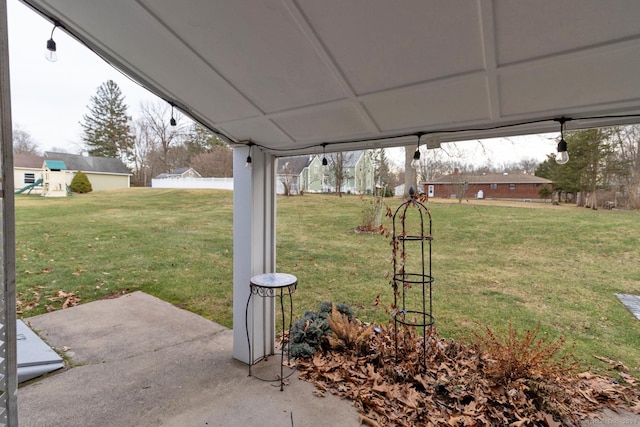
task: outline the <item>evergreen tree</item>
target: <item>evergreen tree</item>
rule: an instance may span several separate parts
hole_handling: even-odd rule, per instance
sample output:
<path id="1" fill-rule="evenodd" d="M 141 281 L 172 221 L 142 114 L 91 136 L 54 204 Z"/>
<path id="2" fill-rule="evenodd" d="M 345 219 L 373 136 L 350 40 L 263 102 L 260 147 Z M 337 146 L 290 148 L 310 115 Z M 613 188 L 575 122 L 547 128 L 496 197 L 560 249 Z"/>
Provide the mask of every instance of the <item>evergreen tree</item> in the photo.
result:
<path id="1" fill-rule="evenodd" d="M 625 169 L 626 163 L 617 158 L 614 148 L 611 142 L 611 131 L 607 129 L 588 129 L 573 131 L 565 134 L 570 160 L 566 165 L 558 165 L 554 159 L 554 155 L 550 155 L 536 170 L 536 175 L 552 180 L 554 184 L 554 189 L 583 196 L 589 195 L 591 200 L 587 201 L 585 197 L 578 198 L 577 203 L 582 206 L 587 202 L 593 209 L 597 208 L 596 191 L 607 187 L 611 179 L 621 176 Z"/>
<path id="2" fill-rule="evenodd" d="M 195 121 L 188 130 L 183 143 L 188 153 L 188 160 L 190 160 L 197 155 L 203 153 L 210 153 L 214 151 L 214 147 L 226 147 L 225 143 L 216 137 L 216 135 L 211 132 L 206 128 Z"/>
<path id="3" fill-rule="evenodd" d="M 91 156 L 116 158 L 126 161 L 131 160 L 134 137 L 130 124 L 131 117 L 127 115 L 127 106 L 124 101 L 124 97 L 118 85 L 113 80 L 108 80 L 99 87 L 96 94 L 90 98 L 89 113 L 84 115 L 81 123 L 84 133 L 82 138 Z"/>

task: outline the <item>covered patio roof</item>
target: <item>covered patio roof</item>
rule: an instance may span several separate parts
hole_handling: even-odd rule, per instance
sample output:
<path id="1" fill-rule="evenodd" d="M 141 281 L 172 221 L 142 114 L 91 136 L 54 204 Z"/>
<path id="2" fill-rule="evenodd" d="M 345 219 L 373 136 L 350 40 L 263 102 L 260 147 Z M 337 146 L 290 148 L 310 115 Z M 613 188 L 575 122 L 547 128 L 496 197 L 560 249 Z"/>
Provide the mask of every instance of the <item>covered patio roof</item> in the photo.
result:
<path id="1" fill-rule="evenodd" d="M 559 131 L 558 117 L 568 117 L 567 129 L 640 122 L 640 25 L 640 2 L 633 0 L 550 0 L 524 1 L 498 0 L 417 0 L 394 2 L 383 0 L 337 0 L 191 1 L 187 3 L 165 0 L 110 1 L 22 0 L 88 46 L 100 56 L 162 98 L 233 143 L 252 142 L 276 156 L 320 152 L 324 143 L 328 152 L 415 144 L 417 138 L 405 136 L 425 132 L 422 142 L 431 147 L 447 141 Z"/>
<path id="2" fill-rule="evenodd" d="M 275 157 L 288 155 L 377 148 L 415 144 L 420 134 L 427 147 L 437 147 L 441 142 L 558 131 L 560 118 L 568 119 L 568 129 L 640 122 L 640 3 L 636 0 L 401 0 L 194 0 L 187 2 L 171 0 L 22 0 L 118 69 L 236 146 L 234 150 L 234 319 L 233 357 L 248 363 L 254 356 L 248 348 L 260 349 L 259 357 L 274 353 L 276 307 L 273 301 L 249 304 L 251 275 L 275 271 Z M 6 38 L 6 5 L 0 0 L 0 149 L 2 170 L 0 278 L 4 287 L 0 324 L 7 336 L 0 345 L 7 356 L 1 363 L 0 424 L 17 425 L 17 385 L 15 371 L 15 225 L 12 170 L 8 53 Z M 248 154 L 253 156 L 252 170 L 243 167 Z M 250 143 L 261 149 L 251 152 Z"/>

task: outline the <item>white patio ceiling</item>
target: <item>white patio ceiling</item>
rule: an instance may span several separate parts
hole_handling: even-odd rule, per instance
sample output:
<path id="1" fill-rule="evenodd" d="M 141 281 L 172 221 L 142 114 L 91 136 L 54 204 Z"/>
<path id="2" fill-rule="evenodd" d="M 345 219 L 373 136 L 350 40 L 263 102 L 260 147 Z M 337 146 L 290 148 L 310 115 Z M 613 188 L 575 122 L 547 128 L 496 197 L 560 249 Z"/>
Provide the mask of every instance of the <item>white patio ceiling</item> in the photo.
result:
<path id="1" fill-rule="evenodd" d="M 380 139 L 426 131 L 423 143 L 559 131 L 557 118 L 568 117 L 567 129 L 639 122 L 640 106 L 640 1 L 634 0 L 399 0 L 192 0 L 23 0 L 142 85 L 233 142 L 250 141 L 277 155 L 322 151 L 321 144 L 328 143 L 327 151 L 394 146 L 415 142 L 417 138 Z"/>

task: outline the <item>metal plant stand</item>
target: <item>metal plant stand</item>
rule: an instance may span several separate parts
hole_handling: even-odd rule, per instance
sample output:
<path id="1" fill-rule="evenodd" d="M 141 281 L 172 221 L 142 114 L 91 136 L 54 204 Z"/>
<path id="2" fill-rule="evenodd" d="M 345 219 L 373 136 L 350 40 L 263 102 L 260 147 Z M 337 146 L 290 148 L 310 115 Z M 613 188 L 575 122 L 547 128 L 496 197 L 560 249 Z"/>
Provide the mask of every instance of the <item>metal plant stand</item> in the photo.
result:
<path id="1" fill-rule="evenodd" d="M 410 188 L 410 198 L 396 209 L 393 218 L 393 232 L 392 236 L 394 273 L 393 277 L 394 303 L 394 330 L 396 365 L 398 364 L 399 355 L 398 330 L 399 325 L 421 328 L 423 335 L 420 361 L 425 371 L 427 364 L 427 329 L 434 325 L 435 319 L 432 314 L 432 287 L 434 280 L 432 273 L 432 221 L 430 211 L 420 202 L 416 199 L 414 189 Z"/>
<path id="2" fill-rule="evenodd" d="M 251 277 L 250 283 L 250 292 L 245 311 L 245 326 L 249 351 L 249 375 L 263 381 L 278 381 L 280 385 L 280 390 L 283 391 L 284 381 L 296 371 L 292 370 L 285 376 L 283 368 L 284 364 L 285 347 L 288 347 L 288 339 L 286 345 L 284 336 L 285 332 L 291 330 L 293 311 L 293 303 L 292 296 L 297 288 L 297 277 L 290 274 L 280 273 L 267 273 Z M 280 302 L 281 319 L 281 323 L 283 334 L 283 340 L 281 344 L 280 365 L 280 375 L 274 379 L 269 379 L 258 377 L 252 371 L 252 367 L 257 361 L 254 357 L 248 323 L 248 319 L 249 305 L 253 295 L 264 298 L 273 298 L 278 297 Z M 285 330 L 285 314 L 284 299 L 288 295 L 289 303 L 289 328 Z M 290 353 L 287 348 L 287 366 L 290 366 Z"/>

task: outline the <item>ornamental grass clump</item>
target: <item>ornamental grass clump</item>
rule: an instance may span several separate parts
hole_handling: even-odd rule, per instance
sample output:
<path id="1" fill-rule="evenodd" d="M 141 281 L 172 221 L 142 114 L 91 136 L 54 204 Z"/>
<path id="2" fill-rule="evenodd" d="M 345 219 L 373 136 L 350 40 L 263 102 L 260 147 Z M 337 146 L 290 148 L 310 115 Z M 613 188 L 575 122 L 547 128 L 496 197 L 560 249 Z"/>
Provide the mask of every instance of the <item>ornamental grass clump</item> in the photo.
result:
<path id="1" fill-rule="evenodd" d="M 366 355 L 368 351 L 370 338 L 374 327 L 373 325 L 363 326 L 359 320 L 348 316 L 339 311 L 336 306 L 333 306 L 331 315 L 326 319 L 331 329 L 331 333 L 327 336 L 330 347 L 335 350 L 343 350 L 354 351 L 360 355 Z"/>
<path id="2" fill-rule="evenodd" d="M 510 324 L 506 335 L 502 339 L 487 327 L 484 334 L 474 333 L 476 343 L 489 362 L 484 371 L 486 375 L 497 383 L 507 385 L 513 381 L 521 379 L 530 379 L 537 378 L 542 376 L 552 378 L 565 375 L 571 372 L 576 366 L 571 354 L 559 355 L 560 350 L 564 345 L 564 337 L 552 342 L 537 337 L 541 326 L 538 324 L 535 329 L 526 331 L 521 337 Z"/>

